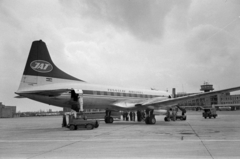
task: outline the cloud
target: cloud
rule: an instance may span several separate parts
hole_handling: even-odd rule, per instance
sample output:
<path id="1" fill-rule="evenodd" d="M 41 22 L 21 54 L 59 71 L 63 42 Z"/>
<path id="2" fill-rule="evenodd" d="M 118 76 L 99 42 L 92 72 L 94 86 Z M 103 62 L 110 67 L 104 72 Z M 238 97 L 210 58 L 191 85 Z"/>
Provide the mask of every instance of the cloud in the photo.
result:
<path id="1" fill-rule="evenodd" d="M 236 75 L 240 73 L 238 69 L 240 66 L 239 62 L 240 56 L 239 54 L 240 50 L 240 43 L 239 39 L 233 36 L 228 32 L 220 28 L 215 27 L 211 25 L 200 25 L 192 29 L 187 39 L 185 44 L 188 55 L 191 62 L 191 68 L 195 71 L 193 71 L 192 75 L 202 77 L 206 77 L 206 80 L 217 81 L 220 83 L 223 81 L 233 81 L 231 82 L 236 83 L 232 85 L 239 85 L 239 84 L 236 79 Z"/>
<path id="2" fill-rule="evenodd" d="M 82 16 L 79 18 L 91 18 L 98 22 L 103 23 L 110 23 L 115 28 L 120 31 L 125 31 L 135 36 L 135 37 L 145 41 L 158 39 L 162 37 L 165 29 L 164 27 L 166 15 L 175 7 L 182 8 L 186 9 L 189 5 L 191 1 L 178 1 L 168 0 L 158 1 L 152 0 L 148 1 L 142 0 L 135 0 L 127 1 L 117 0 L 113 1 L 105 0 L 103 1 L 94 0 L 90 1 L 85 1 L 85 3 L 80 3 L 77 1 L 75 1 L 69 4 L 69 3 L 65 1 L 61 1 L 63 5 L 66 9 L 71 10 L 74 8 L 74 11 L 78 12 Z"/>

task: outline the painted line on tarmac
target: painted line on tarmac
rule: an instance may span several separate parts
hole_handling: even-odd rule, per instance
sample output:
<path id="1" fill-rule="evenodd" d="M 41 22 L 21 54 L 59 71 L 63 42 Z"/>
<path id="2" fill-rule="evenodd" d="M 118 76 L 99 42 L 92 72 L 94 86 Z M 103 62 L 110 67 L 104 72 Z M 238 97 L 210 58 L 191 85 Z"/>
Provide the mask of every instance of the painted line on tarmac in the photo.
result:
<path id="1" fill-rule="evenodd" d="M 0 143 L 22 143 L 27 142 L 25 143 L 38 142 L 82 142 L 80 141 L 87 142 L 94 142 L 111 141 L 123 141 L 121 142 L 130 141 L 147 142 L 166 142 L 164 141 L 169 142 L 202 142 L 200 141 L 205 142 L 240 142 L 240 140 L 180 140 L 182 139 L 176 140 L 165 140 L 143 139 L 98 139 L 100 140 L 92 139 L 84 139 L 80 140 L 0 140 Z"/>
<path id="2" fill-rule="evenodd" d="M 207 146 L 206 146 L 204 142 L 195 130 L 194 128 L 193 130 L 193 128 L 189 122 L 187 122 L 191 128 L 193 132 L 194 132 L 201 142 L 204 147 L 211 157 L 213 159 L 214 159 L 214 158 Z"/>

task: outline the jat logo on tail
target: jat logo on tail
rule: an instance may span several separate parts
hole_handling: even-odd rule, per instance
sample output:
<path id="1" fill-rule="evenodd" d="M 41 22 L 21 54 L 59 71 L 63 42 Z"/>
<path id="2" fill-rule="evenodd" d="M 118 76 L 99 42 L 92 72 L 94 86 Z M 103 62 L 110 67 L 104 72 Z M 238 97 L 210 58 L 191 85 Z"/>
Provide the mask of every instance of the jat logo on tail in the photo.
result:
<path id="1" fill-rule="evenodd" d="M 34 70 L 38 72 L 44 73 L 48 73 L 48 72 L 52 71 L 53 67 L 49 62 L 42 60 L 36 60 L 34 62 L 33 60 L 30 64 L 30 67 Z"/>

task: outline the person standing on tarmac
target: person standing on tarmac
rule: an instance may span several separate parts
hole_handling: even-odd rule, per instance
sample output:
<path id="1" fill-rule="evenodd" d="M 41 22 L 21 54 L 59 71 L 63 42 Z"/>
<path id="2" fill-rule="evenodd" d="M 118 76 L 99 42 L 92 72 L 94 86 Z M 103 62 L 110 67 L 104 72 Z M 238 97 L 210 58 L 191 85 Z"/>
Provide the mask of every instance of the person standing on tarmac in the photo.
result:
<path id="1" fill-rule="evenodd" d="M 129 121 L 129 114 L 130 113 L 126 112 L 126 121 Z"/>
<path id="2" fill-rule="evenodd" d="M 141 113 L 141 118 L 142 116 L 141 120 L 145 120 L 145 112 L 143 110 Z"/>
<path id="3" fill-rule="evenodd" d="M 126 121 L 127 114 L 124 110 L 123 115 L 123 120 Z"/>
<path id="4" fill-rule="evenodd" d="M 141 111 L 137 111 L 137 121 L 140 122 L 142 117 L 141 116 Z"/>
<path id="5" fill-rule="evenodd" d="M 131 110 L 129 114 L 130 116 L 130 121 L 134 120 L 133 119 L 133 112 Z"/>
<path id="6" fill-rule="evenodd" d="M 184 116 L 186 112 L 186 109 L 183 109 L 182 112 L 182 116 Z"/>
<path id="7" fill-rule="evenodd" d="M 176 108 L 172 108 L 172 117 L 173 121 L 176 121 Z"/>
<path id="8" fill-rule="evenodd" d="M 133 115 L 133 121 L 135 121 L 135 115 L 136 117 L 135 113 L 137 112 L 133 112 L 132 117 Z"/>

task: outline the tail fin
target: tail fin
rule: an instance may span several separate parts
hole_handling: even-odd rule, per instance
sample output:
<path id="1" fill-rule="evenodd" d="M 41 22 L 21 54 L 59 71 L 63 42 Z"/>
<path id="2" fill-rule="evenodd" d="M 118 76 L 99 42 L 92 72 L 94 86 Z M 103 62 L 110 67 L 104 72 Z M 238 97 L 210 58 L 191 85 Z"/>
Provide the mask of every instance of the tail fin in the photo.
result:
<path id="1" fill-rule="evenodd" d="M 25 68 L 22 79 L 19 89 L 21 89 L 38 85 L 43 85 L 53 83 L 64 82 L 75 81 L 79 81 L 83 82 L 85 81 L 76 78 L 64 72 L 57 67 L 53 62 L 48 51 L 46 44 L 41 40 L 37 41 L 33 41 L 30 51 Z"/>

